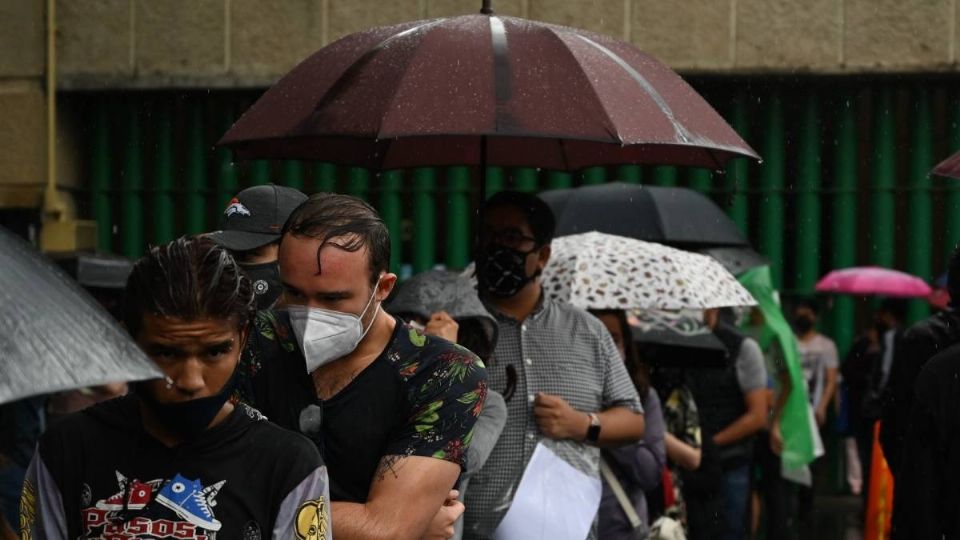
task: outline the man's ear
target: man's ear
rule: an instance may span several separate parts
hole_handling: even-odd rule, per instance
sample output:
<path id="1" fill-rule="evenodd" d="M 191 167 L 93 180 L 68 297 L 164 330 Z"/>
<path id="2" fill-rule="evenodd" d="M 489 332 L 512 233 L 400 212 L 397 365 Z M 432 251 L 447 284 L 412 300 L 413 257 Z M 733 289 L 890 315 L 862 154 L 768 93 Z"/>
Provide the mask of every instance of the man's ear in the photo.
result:
<path id="1" fill-rule="evenodd" d="M 549 243 L 540 248 L 538 255 L 538 266 L 540 270 L 543 270 L 549 261 L 552 253 L 551 243 L 550 245 Z"/>
<path id="2" fill-rule="evenodd" d="M 385 273 L 380 280 L 376 294 L 376 298 L 378 302 L 385 302 L 390 296 L 397 283 L 398 277 L 396 274 L 390 273 Z"/>

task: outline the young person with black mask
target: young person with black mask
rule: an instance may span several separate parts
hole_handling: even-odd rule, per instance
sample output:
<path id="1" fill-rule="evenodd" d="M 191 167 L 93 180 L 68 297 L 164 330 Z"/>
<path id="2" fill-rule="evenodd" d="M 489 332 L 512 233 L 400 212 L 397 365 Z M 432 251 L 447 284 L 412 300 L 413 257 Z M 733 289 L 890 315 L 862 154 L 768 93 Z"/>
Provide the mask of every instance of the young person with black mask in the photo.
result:
<path id="1" fill-rule="evenodd" d="M 317 451 L 308 439 L 273 425 L 255 409 L 228 401 L 236 380 L 238 360 L 250 330 L 254 309 L 253 285 L 227 251 L 205 237 L 183 238 L 153 249 L 136 263 L 127 284 L 124 322 L 133 339 L 166 375 L 165 379 L 136 383 L 131 395 L 104 402 L 63 418 L 42 437 L 30 468 L 20 504 L 24 538 L 64 539 L 68 538 L 297 539 L 331 539 L 327 472 Z"/>
<path id="2" fill-rule="evenodd" d="M 474 426 L 486 400 L 486 373 L 481 361 L 468 350 L 443 339 L 425 335 L 390 316 L 381 307 L 396 283 L 397 276 L 389 272 L 391 242 L 387 228 L 374 209 L 359 199 L 344 194 L 316 193 L 293 212 L 284 227 L 279 254 L 280 273 L 284 286 L 284 311 L 261 311 L 244 356 L 245 373 L 249 385 L 242 394 L 279 425 L 305 433 L 317 444 L 330 468 L 332 509 L 336 537 L 340 540 L 373 538 L 418 539 L 427 534 L 448 538 L 463 508 L 451 491 L 465 467 Z"/>
<path id="3" fill-rule="evenodd" d="M 258 309 L 270 309 L 276 305 L 282 294 L 278 265 L 278 255 L 282 227 L 295 208 L 307 200 L 307 196 L 296 189 L 271 184 L 251 187 L 241 191 L 230 201 L 220 221 L 220 229 L 209 234 L 210 238 L 230 251 L 253 283 Z"/>

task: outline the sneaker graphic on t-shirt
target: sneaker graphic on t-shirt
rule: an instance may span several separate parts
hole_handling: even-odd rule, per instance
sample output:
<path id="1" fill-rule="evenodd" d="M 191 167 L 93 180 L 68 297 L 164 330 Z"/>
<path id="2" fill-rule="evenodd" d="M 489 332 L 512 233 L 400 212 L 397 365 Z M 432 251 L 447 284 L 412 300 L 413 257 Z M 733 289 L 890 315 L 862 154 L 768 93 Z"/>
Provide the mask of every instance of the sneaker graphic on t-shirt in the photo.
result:
<path id="1" fill-rule="evenodd" d="M 222 486 L 224 482 L 219 483 L 206 489 L 203 488 L 199 480 L 189 480 L 178 474 L 161 490 L 157 497 L 157 501 L 162 505 L 172 510 L 181 518 L 194 525 L 210 531 L 218 531 L 221 527 L 221 523 L 215 518 L 211 509 L 212 499 Z"/>
<path id="2" fill-rule="evenodd" d="M 112 511 L 135 510 L 142 510 L 151 502 L 154 491 L 162 485 L 162 480 L 152 480 L 148 482 L 142 482 L 138 479 L 129 480 L 120 472 L 116 471 L 117 479 L 120 491 L 104 500 L 98 501 L 96 505 L 97 509 Z"/>

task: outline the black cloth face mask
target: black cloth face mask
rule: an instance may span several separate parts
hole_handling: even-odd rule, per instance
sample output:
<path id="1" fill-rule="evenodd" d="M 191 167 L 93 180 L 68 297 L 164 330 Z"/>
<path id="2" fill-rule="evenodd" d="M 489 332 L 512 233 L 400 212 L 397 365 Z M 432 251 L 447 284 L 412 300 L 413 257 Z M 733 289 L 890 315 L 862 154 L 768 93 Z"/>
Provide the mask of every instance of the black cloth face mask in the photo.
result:
<path id="1" fill-rule="evenodd" d="M 235 371 L 217 394 L 205 397 L 180 402 L 166 403 L 159 403 L 146 388 L 144 383 L 137 383 L 137 393 L 144 405 L 148 407 L 159 422 L 167 429 L 184 437 L 189 440 L 195 439 L 206 430 L 228 400 L 236 386 L 238 369 Z"/>
<path id="2" fill-rule="evenodd" d="M 508 298 L 516 294 L 531 281 L 540 275 L 540 270 L 529 276 L 525 273 L 526 257 L 540 248 L 538 247 L 526 252 L 499 245 L 493 245 L 481 251 L 476 262 L 476 268 L 479 290 L 498 298 Z"/>
<path id="3" fill-rule="evenodd" d="M 271 309 L 278 301 L 282 293 L 282 286 L 279 274 L 279 266 L 277 260 L 272 262 L 256 264 L 239 264 L 253 284 L 258 310 Z"/>
<path id="4" fill-rule="evenodd" d="M 812 319 L 805 317 L 798 317 L 794 319 L 793 324 L 794 328 L 799 335 L 804 335 L 813 329 L 815 325 L 814 321 Z"/>

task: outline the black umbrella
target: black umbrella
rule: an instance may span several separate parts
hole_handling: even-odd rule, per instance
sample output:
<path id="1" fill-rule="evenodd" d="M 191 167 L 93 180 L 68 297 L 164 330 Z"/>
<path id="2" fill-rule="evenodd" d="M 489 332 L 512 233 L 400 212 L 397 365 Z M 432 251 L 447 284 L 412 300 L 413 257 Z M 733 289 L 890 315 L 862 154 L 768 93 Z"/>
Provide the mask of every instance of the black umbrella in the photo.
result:
<path id="1" fill-rule="evenodd" d="M 726 246 L 749 246 L 748 241 L 724 212 L 707 197 L 691 189 L 639 185 L 617 182 L 544 192 L 539 195 L 553 210 L 557 219 L 556 235 L 562 236 L 594 231 L 655 242 L 686 249 L 695 249 Z"/>
<path id="2" fill-rule="evenodd" d="M 644 362 L 653 366 L 677 368 L 724 367 L 729 359 L 727 350 L 723 344 L 703 322 L 701 316 L 697 315 L 651 310 L 642 310 L 635 313 L 631 320 L 633 324 L 631 328 L 632 338 L 638 345 Z"/>
<path id="3" fill-rule="evenodd" d="M 79 285 L 27 243 L 0 227 L 0 345 L 0 404 L 34 395 L 114 382 L 163 377 L 162 373 L 118 325 Z"/>
<path id="4" fill-rule="evenodd" d="M 51 255 L 53 261 L 84 287 L 119 290 L 123 289 L 132 270 L 133 264 L 131 260 L 117 255 L 93 252 L 72 252 Z"/>
<path id="5" fill-rule="evenodd" d="M 769 265 L 769 260 L 759 253 L 749 247 L 718 247 L 704 249 L 700 252 L 709 256 L 720 262 L 732 275 L 737 276 L 753 268 L 761 266 Z"/>

